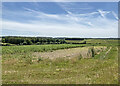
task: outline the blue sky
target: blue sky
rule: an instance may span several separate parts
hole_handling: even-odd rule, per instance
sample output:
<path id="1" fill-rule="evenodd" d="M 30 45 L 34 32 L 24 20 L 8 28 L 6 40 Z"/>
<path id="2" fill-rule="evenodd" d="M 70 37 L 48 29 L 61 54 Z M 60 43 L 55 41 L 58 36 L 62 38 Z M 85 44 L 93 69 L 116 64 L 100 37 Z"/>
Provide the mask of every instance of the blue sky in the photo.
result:
<path id="1" fill-rule="evenodd" d="M 22 36 L 20 35 L 27 36 L 43 36 L 62 37 L 118 37 L 118 16 L 118 3 L 116 2 L 5 2 L 3 3 L 2 4 L 2 12 L 3 24 L 2 35 L 13 35 Z"/>

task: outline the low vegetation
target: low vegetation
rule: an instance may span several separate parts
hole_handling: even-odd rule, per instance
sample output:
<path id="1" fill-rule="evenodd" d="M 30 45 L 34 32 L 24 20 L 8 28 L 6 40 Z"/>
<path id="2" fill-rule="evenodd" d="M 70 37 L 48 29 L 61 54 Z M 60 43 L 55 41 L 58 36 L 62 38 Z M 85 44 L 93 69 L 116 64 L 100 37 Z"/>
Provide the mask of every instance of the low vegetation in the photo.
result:
<path id="1" fill-rule="evenodd" d="M 118 82 L 118 40 L 112 39 L 86 39 L 82 40 L 71 40 L 71 42 L 75 41 L 76 42 L 86 41 L 86 44 L 59 44 L 29 45 L 25 45 L 15 46 L 17 45 L 9 46 L 2 46 L 2 67 L 3 65 L 2 74 L 3 84 L 117 84 Z M 52 56 L 49 58 L 45 58 L 44 54 L 45 55 Z M 58 58 L 49 59 L 52 57 L 60 57 Z M 69 41 L 70 43 L 70 38 Z M 64 40 L 67 41 L 69 40 Z"/>

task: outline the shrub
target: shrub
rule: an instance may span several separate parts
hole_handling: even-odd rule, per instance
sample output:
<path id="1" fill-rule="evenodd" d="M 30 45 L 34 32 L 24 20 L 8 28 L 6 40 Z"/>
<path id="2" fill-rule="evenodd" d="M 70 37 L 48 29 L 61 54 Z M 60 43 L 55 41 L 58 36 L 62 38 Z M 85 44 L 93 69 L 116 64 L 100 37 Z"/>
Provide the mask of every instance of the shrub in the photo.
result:
<path id="1" fill-rule="evenodd" d="M 27 45 L 27 42 L 25 41 L 24 40 L 23 45 Z"/>
<path id="2" fill-rule="evenodd" d="M 43 60 L 41 57 L 39 57 L 37 62 L 39 62 Z"/>
<path id="3" fill-rule="evenodd" d="M 95 56 L 95 52 L 94 47 L 90 48 L 89 47 L 87 55 L 90 57 L 94 57 Z"/>
<path id="4" fill-rule="evenodd" d="M 35 44 L 39 45 L 42 43 L 38 42 Z"/>
<path id="5" fill-rule="evenodd" d="M 95 56 L 95 52 L 94 48 L 91 48 L 92 56 L 93 58 Z"/>
<path id="6" fill-rule="evenodd" d="M 85 41 L 81 44 L 86 44 L 86 41 Z"/>

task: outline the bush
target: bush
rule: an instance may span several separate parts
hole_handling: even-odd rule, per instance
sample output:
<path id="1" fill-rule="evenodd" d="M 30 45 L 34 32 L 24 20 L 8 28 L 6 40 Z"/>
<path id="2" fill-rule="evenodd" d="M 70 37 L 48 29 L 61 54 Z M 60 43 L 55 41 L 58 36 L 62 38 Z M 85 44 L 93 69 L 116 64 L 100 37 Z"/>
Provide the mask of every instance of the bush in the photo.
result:
<path id="1" fill-rule="evenodd" d="M 39 45 L 42 43 L 38 42 L 35 44 Z"/>
<path id="2" fill-rule="evenodd" d="M 27 44 L 28 45 L 32 45 L 32 41 L 30 40 L 26 40 Z"/>
<path id="3" fill-rule="evenodd" d="M 81 44 L 86 44 L 86 41 L 85 41 Z"/>
<path id="4" fill-rule="evenodd" d="M 23 45 L 27 45 L 27 42 L 25 41 L 24 40 Z"/>
<path id="5" fill-rule="evenodd" d="M 95 56 L 95 52 L 94 47 L 90 48 L 89 47 L 87 55 L 90 57 L 94 57 Z"/>
<path id="6" fill-rule="evenodd" d="M 93 58 L 95 56 L 95 52 L 94 48 L 91 48 L 92 56 Z"/>
<path id="7" fill-rule="evenodd" d="M 39 62 L 43 60 L 41 57 L 39 57 L 37 62 Z"/>

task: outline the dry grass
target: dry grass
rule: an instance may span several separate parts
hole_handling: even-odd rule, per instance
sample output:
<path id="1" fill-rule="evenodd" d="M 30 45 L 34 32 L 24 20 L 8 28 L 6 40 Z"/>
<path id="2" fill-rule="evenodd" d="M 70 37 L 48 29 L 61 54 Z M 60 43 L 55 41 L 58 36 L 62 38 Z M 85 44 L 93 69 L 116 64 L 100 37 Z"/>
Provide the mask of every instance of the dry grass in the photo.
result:
<path id="1" fill-rule="evenodd" d="M 50 52 L 51 51 L 47 52 L 37 52 L 33 53 L 33 58 L 38 58 L 49 59 L 47 58 L 52 59 L 61 58 L 65 58 L 69 59 L 77 57 L 86 58 L 91 58 L 93 54 L 93 52 L 96 54 L 98 54 L 103 51 L 105 51 L 106 47 L 102 46 L 97 46 L 99 47 L 89 47 L 75 48 L 60 50 L 58 50 Z M 92 51 L 93 48 L 94 51 Z"/>
<path id="2" fill-rule="evenodd" d="M 41 46 L 21 46 L 21 48 L 17 50 L 15 50 L 15 49 L 19 47 L 14 47 L 14 49 L 10 46 L 9 49 L 4 48 L 4 52 L 6 49 L 7 55 L 5 52 L 3 55 L 3 60 L 2 65 L 3 67 L 2 72 L 2 76 L 3 84 L 117 84 L 118 82 L 118 49 L 114 41 L 109 41 L 113 44 L 107 43 L 107 40 L 105 41 L 107 44 L 103 46 L 95 46 L 79 48 L 75 48 L 62 50 L 56 50 L 54 51 L 50 50 L 51 46 L 48 48 L 48 46 L 44 46 L 48 49 L 47 52 L 42 52 L 42 54 L 47 57 L 43 57 L 46 58 L 50 55 L 52 59 L 45 59 L 41 58 L 41 53 L 37 53 L 40 52 L 36 49 L 43 50 L 38 48 L 41 48 Z M 84 59 L 87 55 L 90 56 L 92 56 L 92 51 L 94 56 L 95 54 L 95 58 L 89 58 Z M 22 49 L 26 49 L 27 53 L 26 52 L 22 53 L 21 50 L 19 53 L 18 51 Z M 13 51 L 17 53 L 12 53 L 8 50 L 13 50 Z M 71 55 L 75 56 L 79 56 L 78 57 L 72 58 L 72 56 Z M 28 47 L 30 49 L 29 52 L 27 51 Z M 57 57 L 57 58 L 53 55 L 54 53 Z M 62 44 L 59 48 L 60 49 L 61 49 Z M 65 59 L 67 58 L 71 58 L 72 59 Z M 104 55 L 105 57 L 101 59 Z M 93 42 L 95 41 L 91 41 L 89 42 Z M 57 45 L 56 45 L 57 47 L 59 46 Z M 106 51 L 110 50 L 109 51 L 109 52 Z M 110 48 L 111 45 L 111 50 Z M 61 54 L 61 58 L 60 56 Z"/>

